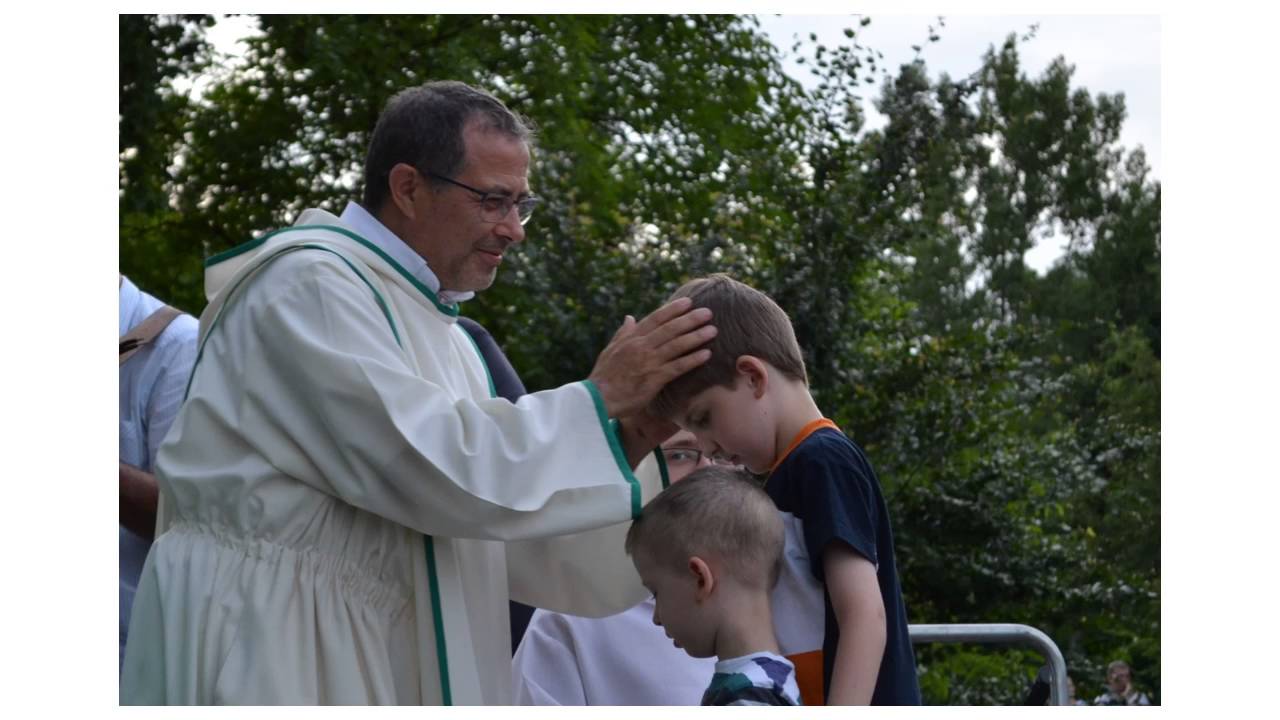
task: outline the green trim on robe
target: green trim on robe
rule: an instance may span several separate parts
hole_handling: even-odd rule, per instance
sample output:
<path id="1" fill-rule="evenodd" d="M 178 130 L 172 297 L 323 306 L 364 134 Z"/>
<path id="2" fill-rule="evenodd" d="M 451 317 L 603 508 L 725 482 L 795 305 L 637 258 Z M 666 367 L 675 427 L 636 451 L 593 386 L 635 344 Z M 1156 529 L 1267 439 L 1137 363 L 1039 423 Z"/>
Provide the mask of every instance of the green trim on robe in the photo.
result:
<path id="1" fill-rule="evenodd" d="M 632 501 L 632 520 L 639 517 L 642 505 L 642 495 L 641 486 L 630 467 L 623 449 L 616 421 L 609 418 L 600 393 L 594 382 L 590 380 L 585 380 L 581 383 L 587 388 L 594 402 L 598 417 L 620 471 L 631 487 Z"/>
<path id="2" fill-rule="evenodd" d="M 313 249 L 331 253 L 343 261 L 365 284 L 370 290 L 387 320 L 398 346 L 404 348 L 393 318 L 383 297 L 354 265 L 342 254 L 326 246 L 311 244 L 302 244 L 286 247 L 255 264 L 253 272 L 246 274 L 227 293 L 218 314 L 211 323 L 209 331 L 201 342 L 183 395 L 184 401 L 189 394 L 190 388 L 194 379 L 195 369 L 199 364 L 206 345 L 220 321 L 229 304 L 230 299 L 243 283 L 255 275 L 269 263 L 290 252 L 306 249 Z M 261 241 L 255 241 L 260 245 Z"/>
<path id="3" fill-rule="evenodd" d="M 449 677 L 447 651 L 439 588 L 439 583 L 434 555 L 434 545 L 432 536 L 423 534 L 428 568 L 430 591 L 433 610 L 433 620 L 435 633 L 437 640 L 436 645 L 442 692 L 442 705 L 449 706 L 453 705 Z"/>
<path id="4" fill-rule="evenodd" d="M 669 472 L 661 446 L 654 449 L 654 454 L 660 473 L 661 485 L 664 490 L 670 486 Z"/>
<path id="5" fill-rule="evenodd" d="M 459 314 L 459 307 L 457 303 L 445 304 L 440 301 L 438 295 L 425 285 L 376 245 L 347 229 L 337 225 L 299 225 L 280 229 L 267 234 L 260 238 L 242 244 L 231 249 L 212 256 L 205 261 L 203 266 L 207 268 L 226 260 L 257 248 L 269 239 L 282 233 L 298 230 L 324 230 L 338 233 L 356 241 L 379 256 L 429 299 L 441 313 L 456 318 Z"/>
<path id="6" fill-rule="evenodd" d="M 269 263 L 290 252 L 307 249 L 318 250 L 330 253 L 342 260 L 369 288 L 388 322 L 398 346 L 404 348 L 393 318 L 383 297 L 348 258 L 332 248 L 314 244 L 300 244 L 287 247 L 261 260 L 254 266 L 254 270 L 243 277 L 228 291 L 217 316 L 211 323 L 209 332 L 200 345 L 184 395 L 185 401 L 205 346 L 213 334 L 228 306 L 230 299 L 243 283 L 252 278 Z M 424 538 L 436 641 L 443 705 L 452 705 L 447 656 L 447 650 L 432 536 L 424 534 Z M 206 263 L 206 267 L 256 248 L 277 232 L 211 258 Z M 373 246 L 345 230 L 343 233 L 376 250 Z M 331 230 L 342 230 L 329 226 L 298 226 Z M 439 309 L 440 305 L 425 287 L 419 287 L 429 295 Z M 481 362 L 488 376 L 488 369 L 481 355 Z M 492 396 L 494 386 L 491 376 L 489 382 Z M 479 355 L 478 347 L 472 338 L 472 343 Z M 385 260 L 392 261 L 379 251 Z M 403 274 L 403 269 L 392 263 Z"/>

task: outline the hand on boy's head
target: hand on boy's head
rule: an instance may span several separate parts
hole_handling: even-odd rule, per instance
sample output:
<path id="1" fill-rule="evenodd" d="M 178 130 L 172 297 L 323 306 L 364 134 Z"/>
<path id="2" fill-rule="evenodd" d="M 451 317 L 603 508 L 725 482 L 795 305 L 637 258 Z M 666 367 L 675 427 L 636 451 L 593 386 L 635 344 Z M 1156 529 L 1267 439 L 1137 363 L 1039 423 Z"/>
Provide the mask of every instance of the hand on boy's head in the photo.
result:
<path id="1" fill-rule="evenodd" d="M 668 303 L 638 322 L 629 316 L 600 355 L 589 377 L 599 392 L 606 411 L 610 417 L 627 417 L 644 410 L 663 386 L 684 373 L 706 362 L 710 356 L 710 350 L 700 347 L 716 336 L 716 327 L 709 324 L 712 312 L 705 308 L 691 309 L 692 302 L 685 297 Z"/>

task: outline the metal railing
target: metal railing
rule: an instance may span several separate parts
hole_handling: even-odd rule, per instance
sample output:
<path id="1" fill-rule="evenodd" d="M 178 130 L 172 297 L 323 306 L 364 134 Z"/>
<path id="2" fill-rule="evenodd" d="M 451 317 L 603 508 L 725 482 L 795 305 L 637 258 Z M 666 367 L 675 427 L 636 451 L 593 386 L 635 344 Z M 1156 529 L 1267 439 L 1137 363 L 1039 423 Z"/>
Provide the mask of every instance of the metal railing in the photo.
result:
<path id="1" fill-rule="evenodd" d="M 912 644 L 935 643 L 958 643 L 965 642 L 991 644 L 1024 645 L 1033 647 L 1043 655 L 1050 668 L 1050 705 L 1067 705 L 1067 678 L 1065 661 L 1057 645 L 1043 632 L 1033 627 L 1021 624 L 999 623 L 995 624 L 913 624 L 908 626 Z"/>

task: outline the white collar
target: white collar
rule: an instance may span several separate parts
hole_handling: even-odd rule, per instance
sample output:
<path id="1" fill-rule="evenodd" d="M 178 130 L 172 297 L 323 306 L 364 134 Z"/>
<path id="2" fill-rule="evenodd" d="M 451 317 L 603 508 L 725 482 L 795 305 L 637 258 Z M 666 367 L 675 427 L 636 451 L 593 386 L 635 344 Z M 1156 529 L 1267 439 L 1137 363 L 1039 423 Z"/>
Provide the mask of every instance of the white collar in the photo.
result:
<path id="1" fill-rule="evenodd" d="M 378 246 L 407 271 L 437 295 L 440 302 L 446 304 L 457 303 L 471 299 L 476 294 L 471 291 L 456 292 L 441 289 L 439 280 L 422 256 L 415 251 L 358 203 L 349 201 L 340 218 L 361 236 Z"/>

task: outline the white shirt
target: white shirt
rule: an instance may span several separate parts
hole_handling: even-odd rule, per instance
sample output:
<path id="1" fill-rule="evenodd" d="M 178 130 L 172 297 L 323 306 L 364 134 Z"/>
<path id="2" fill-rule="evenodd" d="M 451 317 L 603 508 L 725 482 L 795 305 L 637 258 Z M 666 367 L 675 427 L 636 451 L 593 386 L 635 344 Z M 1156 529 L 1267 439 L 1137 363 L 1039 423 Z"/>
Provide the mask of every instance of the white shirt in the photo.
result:
<path id="1" fill-rule="evenodd" d="M 514 701 L 521 705 L 698 705 L 716 667 L 714 658 L 694 658 L 674 646 L 661 628 L 653 623 L 654 601 L 651 597 L 621 613 L 603 618 L 586 618 L 536 609 L 512 663 Z"/>
<path id="2" fill-rule="evenodd" d="M 119 460 L 151 473 L 158 449 L 178 412 L 196 354 L 197 322 L 193 317 L 183 314 L 173 320 L 151 344 L 140 349 L 119 370 Z M 120 525 L 119 529 L 120 601 L 120 658 L 122 664 L 129 618 L 137 583 L 150 543 Z M 165 303 L 141 291 L 127 278 L 122 277 L 119 290 L 119 335 L 125 335 Z"/>
<path id="3" fill-rule="evenodd" d="M 440 282 L 423 257 L 411 248 L 400 238 L 393 233 L 358 203 L 349 201 L 341 216 L 341 220 L 366 239 L 372 242 L 389 255 L 406 270 L 435 293 L 443 303 L 447 304 L 465 301 L 474 297 L 475 293 L 471 291 L 462 291 L 458 292 L 441 289 Z"/>

